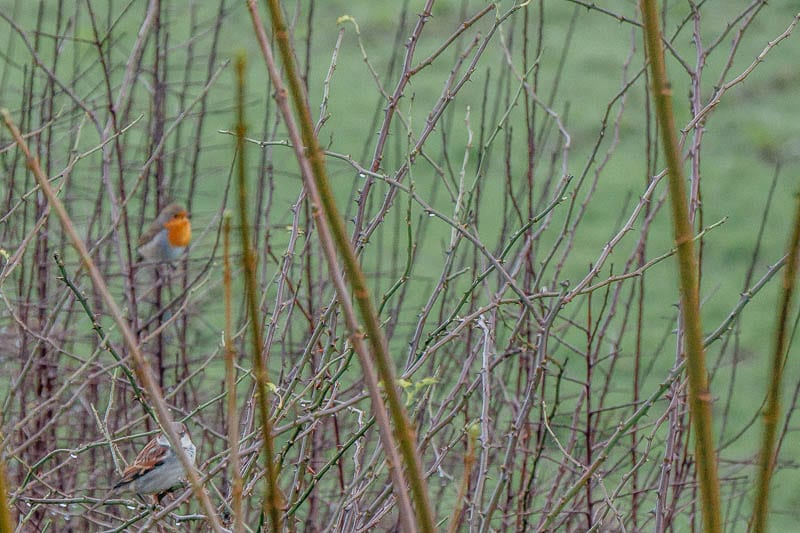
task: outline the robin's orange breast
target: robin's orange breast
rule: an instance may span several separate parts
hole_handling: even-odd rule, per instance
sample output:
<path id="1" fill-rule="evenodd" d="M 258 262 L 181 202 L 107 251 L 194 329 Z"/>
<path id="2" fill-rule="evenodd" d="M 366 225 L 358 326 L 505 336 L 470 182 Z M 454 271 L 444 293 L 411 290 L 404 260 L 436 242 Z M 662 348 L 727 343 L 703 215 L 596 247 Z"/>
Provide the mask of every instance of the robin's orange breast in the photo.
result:
<path id="1" fill-rule="evenodd" d="M 167 239 L 170 245 L 174 247 L 186 247 L 190 243 L 192 234 L 191 229 L 191 224 L 189 219 L 184 217 L 179 218 L 174 218 L 170 220 L 164 225 L 167 231 Z"/>

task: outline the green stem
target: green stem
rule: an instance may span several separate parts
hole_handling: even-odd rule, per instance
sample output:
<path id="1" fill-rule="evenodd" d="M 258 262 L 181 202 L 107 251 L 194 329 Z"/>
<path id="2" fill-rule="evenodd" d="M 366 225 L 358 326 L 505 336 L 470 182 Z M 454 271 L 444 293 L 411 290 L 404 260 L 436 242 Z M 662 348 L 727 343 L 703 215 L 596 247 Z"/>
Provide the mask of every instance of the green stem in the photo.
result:
<path id="1" fill-rule="evenodd" d="M 226 404 L 227 414 L 228 437 L 230 453 L 231 491 L 233 523 L 233 533 L 239 533 L 243 531 L 242 501 L 243 481 L 240 469 L 238 413 L 237 399 L 236 356 L 233 344 L 232 297 L 232 270 L 230 258 L 231 214 L 227 209 L 223 215 L 223 277 L 225 312 L 225 389 L 227 393 L 227 400 Z"/>
<path id="2" fill-rule="evenodd" d="M 257 399 L 262 429 L 263 452 L 266 473 L 265 477 L 266 495 L 263 501 L 264 512 L 270 519 L 272 530 L 277 533 L 282 529 L 282 521 L 281 510 L 283 506 L 283 500 L 277 485 L 278 474 L 274 459 L 274 445 L 268 393 L 268 378 L 265 362 L 262 356 L 263 340 L 258 300 L 259 287 L 256 278 L 256 258 L 251 247 L 247 207 L 248 203 L 246 181 L 245 140 L 246 129 L 245 118 L 245 96 L 244 92 L 246 59 L 243 54 L 236 59 L 237 95 L 237 122 L 236 126 L 237 168 L 240 230 L 245 276 L 245 288 L 246 302 L 252 334 L 251 345 L 257 389 Z"/>
<path id="3" fill-rule="evenodd" d="M 10 533 L 14 531 L 10 510 L 8 496 L 8 478 L 6 474 L 6 465 L 4 460 L 0 459 L 0 533 Z M 4 445 L 0 450 L 4 449 Z"/>
<path id="4" fill-rule="evenodd" d="M 61 275 L 59 279 L 68 287 L 82 307 L 84 311 L 92 322 L 92 328 L 97 334 L 106 349 L 119 364 L 132 388 L 137 401 L 141 404 L 148 415 L 155 421 L 156 417 L 149 405 L 144 401 L 143 392 L 136 382 L 135 377 L 132 372 L 122 360 L 116 350 L 108 340 L 102 325 L 96 319 L 87 300 L 67 274 L 64 262 L 60 254 L 55 252 L 54 259 Z"/>
<path id="5" fill-rule="evenodd" d="M 712 429 L 711 396 L 708 385 L 699 304 L 699 282 L 692 227 L 689 220 L 682 160 L 672 107 L 671 91 L 666 72 L 656 0 L 641 0 L 640 4 L 644 25 L 644 34 L 652 81 L 652 93 L 667 165 L 669 182 L 669 192 L 680 277 L 681 306 L 688 385 L 689 406 L 695 434 L 696 467 L 699 483 L 704 530 L 711 533 L 722 531 L 718 474 Z"/>
<path id="6" fill-rule="evenodd" d="M 800 248 L 800 194 L 795 194 L 796 212 L 791 238 L 788 249 L 786 268 L 784 272 L 782 290 L 780 295 L 779 309 L 774 340 L 774 348 L 769 375 L 770 379 L 766 403 L 762 414 L 764 426 L 759 462 L 759 471 L 756 498 L 752 519 L 752 531 L 759 533 L 766 531 L 769 506 L 769 495 L 770 483 L 777 455 L 775 445 L 780 407 L 780 392 L 782 384 L 790 316 L 798 269 L 798 252 Z"/>

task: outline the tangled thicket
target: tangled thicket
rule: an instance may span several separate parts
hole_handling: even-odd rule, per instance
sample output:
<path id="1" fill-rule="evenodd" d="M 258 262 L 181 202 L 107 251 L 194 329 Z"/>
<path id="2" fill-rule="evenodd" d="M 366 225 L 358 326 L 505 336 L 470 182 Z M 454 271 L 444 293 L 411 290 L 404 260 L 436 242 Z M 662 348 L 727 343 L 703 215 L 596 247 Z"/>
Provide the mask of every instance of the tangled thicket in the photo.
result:
<path id="1" fill-rule="evenodd" d="M 378 8 L 345 6 L 335 34 L 336 3 L 302 1 L 285 6 L 335 192 L 369 282 L 412 423 L 435 517 L 451 530 L 681 531 L 700 521 L 681 352 L 681 327 L 665 201 L 666 186 L 648 94 L 639 15 L 632 2 L 615 11 L 580 2 L 435 3 L 431 0 Z M 226 337 L 223 212 L 234 208 L 234 92 L 230 43 L 249 47 L 247 160 L 251 241 L 257 254 L 259 322 L 268 377 L 278 483 L 286 528 L 333 531 L 390 530 L 398 520 L 393 488 L 362 373 L 316 234 L 318 228 L 256 47 L 246 7 L 232 2 L 110 4 L 58 2 L 35 11 L 0 9 L 9 44 L 0 61 L 0 94 L 88 247 L 147 358 L 175 418 L 185 422 L 198 449 L 198 466 L 222 523 L 234 520 L 228 398 L 235 393 L 244 526 L 253 532 L 263 523 L 264 469 L 239 242 L 231 244 L 233 316 Z M 158 429 L 117 328 L 6 129 L 0 132 L 2 215 L 0 219 L 0 426 L 12 511 L 21 531 L 206 529 L 203 512 L 189 490 L 176 492 L 155 510 L 130 495 L 108 495 L 122 468 Z M 786 178 L 792 146 L 756 142 L 749 148 L 763 159 L 757 197 L 730 200 L 719 138 L 738 148 L 740 130 L 706 131 L 706 124 L 731 111 L 734 90 L 746 79 L 760 80 L 777 99 L 791 90 L 761 59 L 792 63 L 790 47 L 782 47 L 798 20 L 788 3 L 768 10 L 757 0 L 721 16 L 710 7 L 669 6 L 665 25 L 676 100 L 687 107 L 679 120 L 690 185 L 690 207 L 700 252 L 709 357 L 724 515 L 731 528 L 742 527 L 750 516 L 765 362 L 750 353 L 768 341 L 774 298 L 763 288 L 777 287 L 787 229 L 775 214 L 789 211 Z M 161 207 L 177 199 L 190 209 L 195 233 L 187 256 L 174 266 L 137 263 L 135 240 Z M 778 441 L 790 443 L 799 376 L 788 374 Z M 786 448 L 776 464 L 783 483 L 796 483 L 795 450 Z M 236 352 L 235 388 L 225 382 L 225 342 Z M 797 519 L 789 499 L 777 499 L 775 508 Z"/>

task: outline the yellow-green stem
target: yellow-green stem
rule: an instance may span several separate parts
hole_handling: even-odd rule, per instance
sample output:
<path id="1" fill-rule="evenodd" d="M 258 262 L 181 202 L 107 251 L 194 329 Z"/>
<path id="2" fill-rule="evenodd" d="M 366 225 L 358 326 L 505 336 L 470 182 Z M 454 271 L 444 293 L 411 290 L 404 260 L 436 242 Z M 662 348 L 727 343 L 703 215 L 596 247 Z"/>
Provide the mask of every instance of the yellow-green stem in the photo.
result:
<path id="1" fill-rule="evenodd" d="M 711 400 L 705 362 L 699 304 L 699 286 L 697 262 L 694 247 L 692 227 L 689 221 L 682 161 L 672 108 L 671 91 L 666 72 L 656 0 L 641 0 L 640 5 L 643 19 L 644 35 L 652 82 L 652 92 L 668 170 L 669 192 L 680 277 L 681 304 L 688 386 L 689 405 L 695 434 L 696 467 L 699 482 L 704 528 L 706 532 L 716 533 L 722 530 L 718 479 L 712 427 Z"/>
<path id="2" fill-rule="evenodd" d="M 14 530 L 9 506 L 8 493 L 8 480 L 6 470 L 6 465 L 4 460 L 0 459 L 0 533 L 10 533 Z M 0 449 L 1 454 L 4 447 Z"/>
<path id="3" fill-rule="evenodd" d="M 780 392 L 783 378 L 784 356 L 786 351 L 790 317 L 798 267 L 798 253 L 800 249 L 800 193 L 795 195 L 796 210 L 793 228 L 787 252 L 787 262 L 784 273 L 779 305 L 773 351 L 769 375 L 770 377 L 766 403 L 762 414 L 764 426 L 760 454 L 757 490 L 752 519 L 752 532 L 759 533 L 766 531 L 769 506 L 769 496 L 770 484 L 777 453 L 775 446 L 780 408 Z"/>
<path id="4" fill-rule="evenodd" d="M 228 439 L 230 451 L 230 467 L 232 483 L 231 494 L 231 508 L 233 519 L 233 533 L 240 533 L 243 529 L 243 518 L 241 514 L 243 482 L 240 469 L 239 447 L 238 408 L 237 404 L 235 351 L 233 346 L 232 301 L 232 273 L 230 255 L 231 213 L 226 210 L 223 216 L 223 263 L 224 267 L 223 278 L 225 309 L 225 374 L 227 398 L 226 406 L 227 412 Z"/>
<path id="5" fill-rule="evenodd" d="M 244 55 L 240 54 L 236 59 L 237 101 L 236 148 L 240 230 L 245 276 L 245 298 L 252 332 L 251 340 L 257 391 L 257 399 L 262 431 L 266 490 L 263 505 L 264 514 L 269 517 L 272 530 L 276 532 L 281 531 L 283 500 L 277 484 L 278 474 L 274 459 L 274 448 L 268 391 L 268 376 L 265 362 L 262 355 L 263 339 L 258 302 L 258 287 L 256 277 L 256 258 L 251 247 L 247 207 L 248 203 L 246 181 L 245 141 L 246 135 L 245 110 L 245 71 L 246 61 Z"/>

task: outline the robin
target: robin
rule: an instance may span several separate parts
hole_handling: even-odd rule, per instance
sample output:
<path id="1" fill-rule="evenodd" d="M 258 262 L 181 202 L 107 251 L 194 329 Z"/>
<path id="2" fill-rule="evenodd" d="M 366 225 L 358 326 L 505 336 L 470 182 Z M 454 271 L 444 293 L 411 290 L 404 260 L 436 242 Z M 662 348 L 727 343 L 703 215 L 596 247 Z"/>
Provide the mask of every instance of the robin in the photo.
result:
<path id="1" fill-rule="evenodd" d="M 163 209 L 158 216 L 141 236 L 138 242 L 138 252 L 146 260 L 156 262 L 173 261 L 179 258 L 191 241 L 191 223 L 187 212 L 180 204 L 170 204 Z"/>

